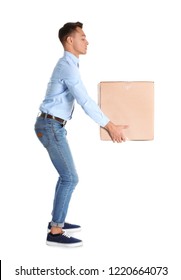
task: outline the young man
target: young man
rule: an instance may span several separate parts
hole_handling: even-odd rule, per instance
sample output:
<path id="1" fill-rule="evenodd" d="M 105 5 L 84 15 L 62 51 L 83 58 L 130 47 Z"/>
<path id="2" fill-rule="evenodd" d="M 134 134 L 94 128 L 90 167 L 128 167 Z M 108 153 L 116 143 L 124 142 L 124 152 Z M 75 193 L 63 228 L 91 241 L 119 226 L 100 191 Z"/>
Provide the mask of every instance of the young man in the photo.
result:
<path id="1" fill-rule="evenodd" d="M 56 186 L 52 214 L 52 220 L 49 224 L 49 232 L 47 236 L 47 245 L 74 246 L 78 246 L 82 245 L 82 241 L 76 238 L 66 235 L 65 232 L 71 232 L 80 230 L 80 225 L 70 224 L 65 222 L 67 212 L 72 193 L 78 182 L 78 176 L 76 171 L 71 153 L 66 137 L 66 131 L 65 126 L 66 122 L 72 118 L 75 100 L 92 119 L 102 127 L 106 129 L 114 142 L 121 142 L 126 140 L 124 133 L 125 125 L 116 125 L 111 122 L 107 116 L 105 116 L 98 106 L 89 96 L 81 80 L 79 69 L 79 55 L 86 54 L 88 43 L 86 36 L 82 28 L 83 24 L 79 22 L 74 23 L 70 22 L 65 24 L 59 31 L 59 37 L 64 49 L 64 53 L 63 57 L 59 59 L 54 69 L 46 91 L 45 98 L 40 106 L 40 114 L 36 121 L 35 127 L 35 131 L 38 138 L 47 150 L 51 160 L 59 175 L 59 178 Z"/>

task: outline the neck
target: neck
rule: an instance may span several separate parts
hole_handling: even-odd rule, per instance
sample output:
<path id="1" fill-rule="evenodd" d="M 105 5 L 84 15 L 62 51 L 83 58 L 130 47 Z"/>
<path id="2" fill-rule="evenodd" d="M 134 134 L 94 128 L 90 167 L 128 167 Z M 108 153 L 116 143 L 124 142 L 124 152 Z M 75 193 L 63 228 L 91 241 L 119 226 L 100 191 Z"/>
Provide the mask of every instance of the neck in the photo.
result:
<path id="1" fill-rule="evenodd" d="M 71 53 L 78 58 L 79 58 L 79 54 L 75 52 L 75 51 L 70 48 L 66 47 L 65 49 L 64 47 L 64 50 L 70 52 Z"/>

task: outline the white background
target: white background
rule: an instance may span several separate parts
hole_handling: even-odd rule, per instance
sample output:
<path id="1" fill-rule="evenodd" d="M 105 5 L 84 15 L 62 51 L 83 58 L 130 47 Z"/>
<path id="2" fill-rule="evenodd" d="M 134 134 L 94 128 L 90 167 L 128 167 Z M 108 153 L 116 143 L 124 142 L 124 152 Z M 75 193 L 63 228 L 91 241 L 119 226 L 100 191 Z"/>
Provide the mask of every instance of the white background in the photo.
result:
<path id="1" fill-rule="evenodd" d="M 180 160 L 181 156 L 180 145 L 180 122 L 181 118 L 180 105 L 181 84 L 180 79 L 181 52 L 180 31 L 181 22 L 179 1 L 143 0 L 125 0 L 99 1 L 69 0 L 65 1 L 51 0 L 12 1 L 7 0 L 0 3 L 0 21 L 1 50 L 0 54 L 1 132 L 0 234 L 0 259 L 2 259 L 3 279 L 18 279 L 13 270 L 21 265 L 27 268 L 39 266 L 41 268 L 67 268 L 71 265 L 77 268 L 94 268 L 105 269 L 107 272 L 92 279 L 107 279 L 115 277 L 108 276 L 108 268 L 118 266 L 146 267 L 151 266 L 169 266 L 169 276 L 129 276 L 125 279 L 180 279 L 180 214 L 181 210 L 179 189 L 181 185 L 180 172 Z M 67 21 L 80 21 L 84 23 L 84 28 L 89 44 L 87 55 L 80 57 L 80 69 L 83 80 L 91 97 L 97 102 L 98 97 L 97 86 L 100 81 L 155 81 L 155 141 L 139 142 L 128 142 L 121 144 L 100 141 L 99 128 L 77 104 L 73 119 L 67 124 L 68 138 L 80 178 L 80 182 L 73 195 L 68 214 L 67 221 L 82 224 L 82 232 L 74 236 L 83 238 L 84 247 L 71 249 L 55 248 L 46 246 L 46 229 L 50 216 L 57 175 L 51 164 L 46 151 L 37 140 L 34 131 L 34 125 L 39 106 L 45 94 L 46 86 L 54 66 L 63 51 L 57 36 L 58 30 Z M 38 279 L 54 279 L 54 277 L 43 277 Z M 77 277 L 66 276 L 71 280 Z"/>

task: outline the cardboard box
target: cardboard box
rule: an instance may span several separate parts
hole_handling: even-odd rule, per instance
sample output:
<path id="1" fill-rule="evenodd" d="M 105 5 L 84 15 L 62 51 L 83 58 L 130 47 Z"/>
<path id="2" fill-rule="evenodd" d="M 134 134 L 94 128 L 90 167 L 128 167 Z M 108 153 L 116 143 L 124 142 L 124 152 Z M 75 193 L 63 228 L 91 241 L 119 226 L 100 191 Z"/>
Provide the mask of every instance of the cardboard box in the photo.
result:
<path id="1" fill-rule="evenodd" d="M 124 81 L 112 82 L 107 81 L 105 82 L 100 82 L 99 105 L 101 109 L 110 119 L 110 120 L 116 124 L 127 124 L 130 126 L 124 131 L 129 140 L 154 140 L 154 82 L 150 81 L 132 81 L 122 82 Z M 111 140 L 110 136 L 104 128 L 100 128 L 100 136 L 101 140 Z"/>

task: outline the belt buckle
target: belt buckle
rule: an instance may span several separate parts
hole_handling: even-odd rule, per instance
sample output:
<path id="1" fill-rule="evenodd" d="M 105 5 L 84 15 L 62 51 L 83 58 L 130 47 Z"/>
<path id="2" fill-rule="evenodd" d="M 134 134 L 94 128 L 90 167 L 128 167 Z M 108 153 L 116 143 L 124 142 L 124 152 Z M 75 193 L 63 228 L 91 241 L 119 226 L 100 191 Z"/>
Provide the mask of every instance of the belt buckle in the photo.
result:
<path id="1" fill-rule="evenodd" d="M 63 120 L 62 125 L 65 126 L 66 122 L 66 120 Z M 56 117 L 52 115 L 52 119 L 56 120 Z"/>
<path id="2" fill-rule="evenodd" d="M 66 122 L 66 120 L 63 120 L 62 125 L 65 126 Z"/>

